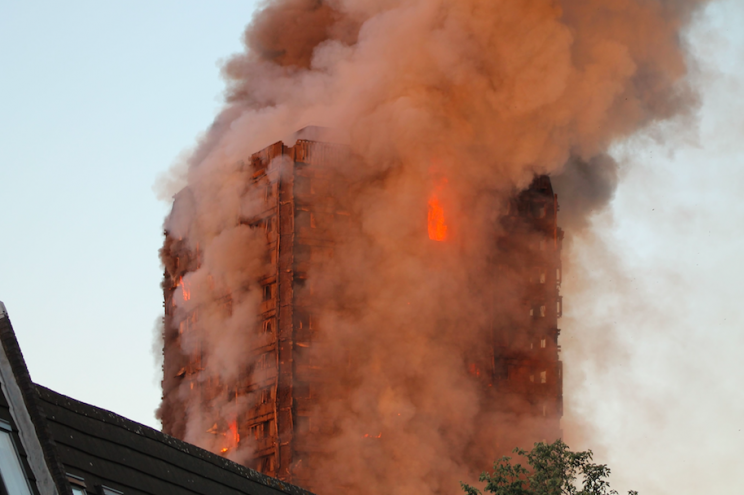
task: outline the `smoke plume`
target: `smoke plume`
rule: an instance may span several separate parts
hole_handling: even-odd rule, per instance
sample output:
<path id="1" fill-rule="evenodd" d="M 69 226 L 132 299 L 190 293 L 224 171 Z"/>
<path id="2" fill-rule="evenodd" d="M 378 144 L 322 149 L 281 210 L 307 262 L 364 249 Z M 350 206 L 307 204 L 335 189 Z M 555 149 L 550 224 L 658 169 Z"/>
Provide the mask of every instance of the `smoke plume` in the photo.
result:
<path id="1" fill-rule="evenodd" d="M 687 66 L 680 35 L 704 0 L 276 0 L 265 3 L 244 33 L 245 52 L 234 56 L 223 66 L 228 85 L 225 107 L 188 161 L 187 188 L 178 194 L 165 227 L 171 239 L 162 250 L 168 273 L 188 273 L 179 284 L 172 336 L 166 329 L 165 342 L 178 338 L 187 353 L 199 356 L 200 381 L 223 384 L 236 383 L 255 360 L 244 351 L 263 337 L 254 332 L 261 297 L 259 281 L 272 266 L 262 234 L 239 220 L 261 216 L 263 192 L 250 187 L 251 154 L 309 124 L 331 127 L 346 134 L 351 157 L 333 171 L 344 189 L 327 191 L 353 219 L 348 226 L 325 225 L 336 244 L 332 256 L 317 256 L 305 285 L 317 302 L 317 325 L 322 339 L 300 358 L 314 364 L 324 379 L 316 413 L 322 419 L 314 447 L 320 454 L 310 468 L 297 465 L 297 476 L 310 479 L 312 488 L 322 493 L 436 494 L 457 492 L 457 482 L 488 467 L 488 461 L 533 437 L 532 424 L 500 416 L 481 393 L 464 366 L 484 352 L 485 330 L 494 317 L 508 318 L 509 282 L 497 280 L 487 266 L 507 200 L 539 174 L 552 174 L 562 205 L 560 222 L 572 229 L 584 229 L 588 217 L 611 200 L 617 181 L 617 165 L 606 153 L 612 144 L 659 121 L 690 113 L 696 106 L 695 93 L 686 82 Z M 239 405 L 225 392 L 195 401 L 186 386 L 175 391 L 188 408 L 176 429 L 188 440 L 218 452 L 226 440 L 208 432 L 217 417 L 229 423 Z M 426 234 L 426 205 L 435 190 L 447 217 L 447 242 L 432 243 Z M 271 163 L 270 178 L 280 181 L 283 163 Z M 241 462 L 250 457 L 250 448 L 229 455 Z M 178 374 L 179 369 L 165 369 L 166 377 Z M 199 320 L 187 317 L 198 306 Z M 159 414 L 169 414 L 165 402 Z"/>

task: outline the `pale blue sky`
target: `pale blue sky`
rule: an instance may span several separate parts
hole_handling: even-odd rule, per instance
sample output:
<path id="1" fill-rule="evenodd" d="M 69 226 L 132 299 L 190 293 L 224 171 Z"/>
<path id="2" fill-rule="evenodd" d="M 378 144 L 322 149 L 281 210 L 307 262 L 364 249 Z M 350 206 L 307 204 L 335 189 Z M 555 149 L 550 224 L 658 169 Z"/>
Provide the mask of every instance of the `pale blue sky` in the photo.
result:
<path id="1" fill-rule="evenodd" d="M 34 380 L 60 392 L 119 413 L 152 426 L 158 426 L 153 414 L 161 396 L 152 348 L 154 323 L 162 314 L 161 273 L 157 251 L 162 242 L 162 222 L 168 207 L 157 201 L 152 188 L 158 174 L 166 170 L 181 151 L 194 143 L 196 135 L 208 126 L 220 106 L 222 87 L 217 61 L 241 49 L 240 37 L 255 5 L 251 2 L 142 1 L 112 2 L 0 1 L 0 299 L 6 303 Z"/>
<path id="2" fill-rule="evenodd" d="M 52 2 L 3 0 L 0 4 L 0 299 L 6 303 L 34 381 L 61 392 L 158 428 L 153 412 L 159 401 L 159 369 L 153 351 L 155 321 L 162 315 L 161 270 L 157 256 L 167 205 L 158 202 L 152 189 L 157 177 L 207 128 L 220 105 L 221 83 L 218 61 L 241 49 L 240 37 L 255 4 L 251 2 Z M 744 142 L 744 1 L 722 0 L 715 3 L 689 37 L 702 66 L 696 77 L 704 91 L 699 131 L 666 129 L 667 142 L 660 144 L 638 137 L 614 149 L 622 161 L 624 178 L 610 212 L 597 220 L 595 233 L 617 263 L 608 266 L 606 251 L 581 240 L 577 245 L 592 283 L 587 291 L 574 286 L 569 272 L 564 289 L 566 316 L 561 323 L 566 373 L 567 437 L 574 436 L 576 447 L 593 447 L 611 467 L 620 489 L 635 488 L 644 493 L 734 493 L 744 482 L 739 463 L 744 456 L 743 331 L 744 228 Z M 582 436 L 571 432 L 575 423 L 583 423 Z"/>

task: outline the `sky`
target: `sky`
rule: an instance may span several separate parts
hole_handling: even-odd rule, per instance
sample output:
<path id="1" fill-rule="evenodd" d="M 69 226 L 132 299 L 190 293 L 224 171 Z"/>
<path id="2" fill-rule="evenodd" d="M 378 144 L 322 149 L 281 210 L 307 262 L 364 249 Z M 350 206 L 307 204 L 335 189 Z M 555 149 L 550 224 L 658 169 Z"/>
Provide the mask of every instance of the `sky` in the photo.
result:
<path id="1" fill-rule="evenodd" d="M 134 1 L 115 3 L 4 0 L 0 5 L 0 299 L 6 304 L 34 382 L 156 428 L 160 427 L 154 415 L 160 399 L 156 323 L 162 315 L 161 268 L 157 254 L 169 205 L 157 199 L 153 185 L 194 143 L 219 110 L 223 87 L 219 62 L 241 49 L 240 36 L 255 7 L 255 2 Z M 694 122 L 669 123 L 615 145 L 612 152 L 622 165 L 622 180 L 609 210 L 593 218 L 593 229 L 572 239 L 565 274 L 561 343 L 565 365 L 566 439 L 573 448 L 592 448 L 613 470 L 614 488 L 652 493 L 734 492 L 744 481 L 738 460 L 744 458 L 743 325 L 742 303 L 744 202 L 739 199 L 744 187 L 744 98 L 744 1 L 722 0 L 713 3 L 687 34 L 695 67 L 691 76 L 701 90 L 701 108 Z"/>

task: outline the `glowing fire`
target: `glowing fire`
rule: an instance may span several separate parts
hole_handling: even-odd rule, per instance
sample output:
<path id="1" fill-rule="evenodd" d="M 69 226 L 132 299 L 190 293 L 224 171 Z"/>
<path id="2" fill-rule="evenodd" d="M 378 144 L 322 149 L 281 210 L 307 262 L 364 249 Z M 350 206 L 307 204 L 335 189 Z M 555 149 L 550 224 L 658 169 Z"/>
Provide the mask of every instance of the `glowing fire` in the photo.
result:
<path id="1" fill-rule="evenodd" d="M 448 234 L 448 228 L 445 219 L 444 210 L 439 197 L 439 193 L 447 182 L 444 178 L 437 186 L 429 199 L 428 206 L 428 234 L 430 239 L 441 242 L 447 240 Z"/>
<path id="2" fill-rule="evenodd" d="M 223 454 L 237 447 L 240 441 L 240 436 L 238 430 L 237 421 L 228 422 L 227 431 L 221 431 L 216 422 L 211 428 L 207 430 L 207 433 L 224 437 L 223 447 L 220 449 L 220 453 Z"/>
<path id="3" fill-rule="evenodd" d="M 481 373 L 481 372 L 477 365 L 471 363 L 468 368 L 468 372 L 473 376 L 480 377 Z"/>
<path id="4" fill-rule="evenodd" d="M 191 292 L 190 290 L 184 282 L 182 277 L 180 277 L 179 284 L 181 287 L 184 301 L 189 301 L 191 297 Z"/>
<path id="5" fill-rule="evenodd" d="M 229 423 L 228 428 L 228 438 L 233 441 L 236 446 L 240 441 L 240 436 L 238 430 L 237 421 L 233 421 Z"/>
<path id="6" fill-rule="evenodd" d="M 378 435 L 369 434 L 368 432 L 366 435 L 365 433 L 364 438 L 381 438 L 382 435 L 381 431 Z"/>

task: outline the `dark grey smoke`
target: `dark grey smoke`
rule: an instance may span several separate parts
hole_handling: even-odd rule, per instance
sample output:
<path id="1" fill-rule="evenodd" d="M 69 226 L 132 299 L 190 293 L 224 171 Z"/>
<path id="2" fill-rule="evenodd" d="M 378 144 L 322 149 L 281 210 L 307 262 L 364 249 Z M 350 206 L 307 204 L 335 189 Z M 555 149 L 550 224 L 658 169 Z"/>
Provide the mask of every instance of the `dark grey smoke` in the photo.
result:
<path id="1" fill-rule="evenodd" d="M 553 187 L 559 198 L 561 226 L 569 233 L 575 233 L 588 227 L 591 216 L 601 211 L 608 206 L 613 197 L 618 184 L 618 164 L 612 157 L 606 154 L 601 154 L 587 161 L 577 158 L 570 159 L 561 172 L 551 177 Z"/>

